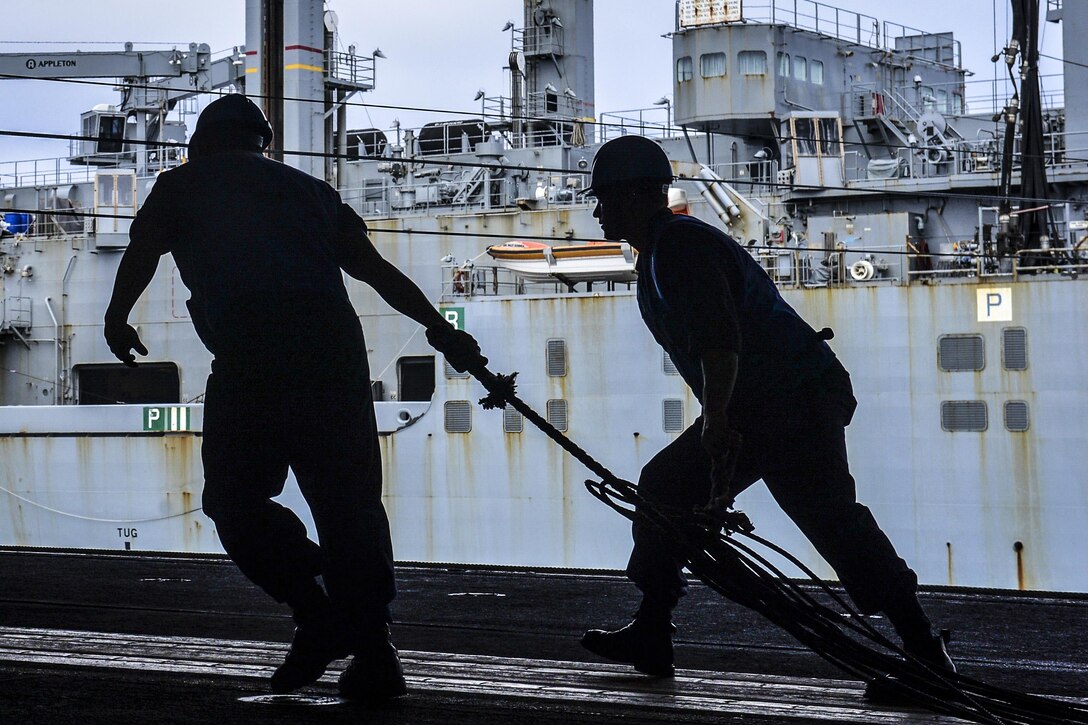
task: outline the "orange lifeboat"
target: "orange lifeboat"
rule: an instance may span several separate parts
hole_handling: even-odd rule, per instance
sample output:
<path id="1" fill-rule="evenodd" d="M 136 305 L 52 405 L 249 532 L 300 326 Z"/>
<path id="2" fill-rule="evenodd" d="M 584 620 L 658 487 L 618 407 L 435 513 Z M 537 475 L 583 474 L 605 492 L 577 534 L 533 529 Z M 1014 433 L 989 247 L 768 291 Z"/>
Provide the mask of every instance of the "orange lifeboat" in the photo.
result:
<path id="1" fill-rule="evenodd" d="M 557 280 L 569 282 L 594 281 L 634 281 L 637 277 L 634 267 L 636 252 L 625 242 L 600 241 L 558 246 L 527 240 L 514 240 L 503 244 L 488 247 L 487 252 L 499 265 L 530 281 L 550 281 Z"/>

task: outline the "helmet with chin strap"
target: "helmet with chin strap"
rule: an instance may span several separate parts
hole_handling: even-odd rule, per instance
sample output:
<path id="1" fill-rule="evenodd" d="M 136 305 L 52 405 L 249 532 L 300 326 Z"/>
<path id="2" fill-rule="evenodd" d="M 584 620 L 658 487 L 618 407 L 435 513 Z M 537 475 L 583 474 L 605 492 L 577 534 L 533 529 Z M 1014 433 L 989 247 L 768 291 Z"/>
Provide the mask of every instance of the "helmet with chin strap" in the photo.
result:
<path id="1" fill-rule="evenodd" d="M 657 143 L 643 136 L 625 135 L 607 142 L 598 150 L 594 158 L 589 191 L 597 192 L 636 187 L 665 186 L 673 180 L 673 170 L 667 155 Z"/>

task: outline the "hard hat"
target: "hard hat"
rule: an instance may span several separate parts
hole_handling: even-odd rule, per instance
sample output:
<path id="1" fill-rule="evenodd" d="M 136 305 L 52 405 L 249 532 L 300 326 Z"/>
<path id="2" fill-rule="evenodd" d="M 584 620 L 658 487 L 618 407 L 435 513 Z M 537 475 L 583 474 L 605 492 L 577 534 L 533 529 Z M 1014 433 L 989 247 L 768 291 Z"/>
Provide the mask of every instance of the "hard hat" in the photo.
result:
<path id="1" fill-rule="evenodd" d="M 659 183 L 663 185 L 670 183 L 673 178 L 672 167 L 666 154 L 657 143 L 645 137 L 634 135 L 625 135 L 607 142 L 596 153 L 592 168 L 590 190 L 599 191 L 620 186 Z"/>
<path id="2" fill-rule="evenodd" d="M 686 191 L 680 188 L 670 187 L 668 191 L 668 208 L 675 213 L 687 213 L 689 208 L 688 199 Z"/>
<path id="3" fill-rule="evenodd" d="M 200 114 L 195 130 L 190 139 L 190 147 L 199 146 L 219 133 L 249 130 L 262 137 L 261 146 L 262 150 L 268 147 L 273 138 L 272 128 L 261 109 L 247 97 L 241 94 L 234 93 L 222 97 L 209 104 Z"/>

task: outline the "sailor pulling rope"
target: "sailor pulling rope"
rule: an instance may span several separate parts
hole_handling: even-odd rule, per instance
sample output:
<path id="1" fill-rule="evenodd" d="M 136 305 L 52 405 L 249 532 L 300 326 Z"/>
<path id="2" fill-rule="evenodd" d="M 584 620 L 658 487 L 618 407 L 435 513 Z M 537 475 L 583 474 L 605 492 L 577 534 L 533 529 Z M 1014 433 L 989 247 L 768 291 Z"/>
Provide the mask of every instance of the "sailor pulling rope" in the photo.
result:
<path id="1" fill-rule="evenodd" d="M 705 584 L 726 597 L 756 611 L 788 631 L 824 659 L 867 683 L 878 683 L 888 696 L 938 712 L 982 723 L 1049 725 L 1063 723 L 1088 723 L 1088 707 L 992 686 L 955 672 L 947 672 L 908 654 L 871 626 L 866 618 L 787 551 L 754 534 L 754 528 L 745 513 L 733 509 L 727 478 L 735 458 L 720 462 L 711 501 L 698 512 L 669 512 L 640 496 L 635 485 L 619 478 L 516 396 L 516 374 L 502 375 L 478 368 L 469 371 L 490 393 L 478 402 L 486 409 L 512 407 L 601 479 L 585 481 L 590 494 L 632 521 L 638 518 L 656 527 L 679 547 L 688 568 Z M 800 569 L 835 606 L 827 605 L 769 561 L 753 544 L 785 558 Z"/>

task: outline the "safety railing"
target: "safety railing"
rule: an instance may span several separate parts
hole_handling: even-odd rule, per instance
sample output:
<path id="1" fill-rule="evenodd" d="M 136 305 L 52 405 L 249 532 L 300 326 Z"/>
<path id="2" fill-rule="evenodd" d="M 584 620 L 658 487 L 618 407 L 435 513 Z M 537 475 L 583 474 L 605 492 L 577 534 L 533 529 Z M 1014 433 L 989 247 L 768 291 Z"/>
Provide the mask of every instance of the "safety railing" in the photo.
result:
<path id="1" fill-rule="evenodd" d="M 748 0 L 744 5 L 744 20 L 750 22 L 783 23 L 795 28 L 813 32 L 842 41 L 877 49 L 888 50 L 893 49 L 895 39 L 900 37 L 934 35 L 913 27 L 881 20 L 873 16 L 842 9 L 812 0 L 768 0 L 758 1 Z M 952 62 L 957 68 L 961 65 L 962 53 L 960 42 L 954 40 Z M 678 19 L 678 30 L 682 30 Z"/>
<path id="2" fill-rule="evenodd" d="M 375 61 L 373 57 L 358 55 L 353 52 L 346 52 L 327 50 L 325 54 L 325 73 L 329 80 L 334 82 L 339 81 L 341 84 L 360 89 L 372 89 L 375 85 Z"/>
<path id="3" fill-rule="evenodd" d="M 668 107 L 662 106 L 654 106 L 646 108 L 615 111 L 600 114 L 598 129 L 602 142 L 625 135 L 640 135 L 655 138 L 666 138 L 681 130 L 670 124 Z"/>

